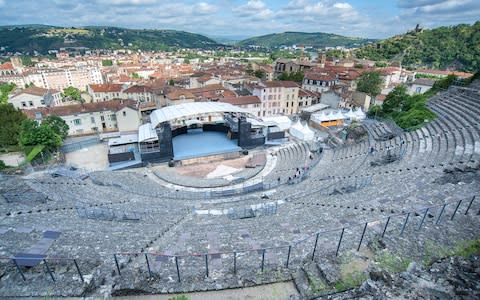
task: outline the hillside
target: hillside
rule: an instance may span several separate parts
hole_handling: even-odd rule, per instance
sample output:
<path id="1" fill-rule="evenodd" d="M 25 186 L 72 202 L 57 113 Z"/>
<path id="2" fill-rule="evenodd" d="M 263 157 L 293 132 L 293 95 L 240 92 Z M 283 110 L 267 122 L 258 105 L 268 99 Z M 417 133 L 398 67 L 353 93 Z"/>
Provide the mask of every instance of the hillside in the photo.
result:
<path id="1" fill-rule="evenodd" d="M 277 48 L 281 46 L 303 45 L 318 48 L 342 46 L 350 48 L 359 46 L 376 40 L 351 37 L 347 37 L 333 34 L 319 32 L 315 33 L 295 32 L 286 32 L 282 33 L 278 33 L 249 38 L 239 42 L 238 46 L 246 47 L 252 45 L 268 48 Z"/>
<path id="2" fill-rule="evenodd" d="M 151 50 L 163 50 L 174 47 L 185 48 L 197 48 L 208 49 L 217 47 L 222 45 L 204 36 L 183 31 L 167 30 L 142 30 L 108 27 L 64 28 L 60 27 L 33 25 L 24 25 L 20 26 L 6 26 L 0 27 L 0 47 L 5 47 L 8 52 L 31 52 L 34 50 L 45 54 L 48 50 L 66 47 L 84 47 L 92 49 L 122 49 L 120 48 Z"/>
<path id="3" fill-rule="evenodd" d="M 392 60 L 401 61 L 405 67 L 415 68 L 422 67 L 445 69 L 451 68 L 468 71 L 478 71 L 480 67 L 480 23 L 478 20 L 475 24 L 471 25 L 462 24 L 448 27 L 441 27 L 429 30 L 423 30 L 419 32 L 412 31 L 405 34 L 382 40 L 378 44 L 365 46 L 355 52 L 358 58 L 365 58 L 373 60 Z"/>

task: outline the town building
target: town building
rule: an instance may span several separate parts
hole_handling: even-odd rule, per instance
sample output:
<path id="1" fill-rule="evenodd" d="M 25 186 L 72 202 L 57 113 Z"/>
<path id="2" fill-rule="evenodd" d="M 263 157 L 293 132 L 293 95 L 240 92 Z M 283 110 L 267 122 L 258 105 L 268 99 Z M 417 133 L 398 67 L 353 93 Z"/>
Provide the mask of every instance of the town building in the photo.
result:
<path id="1" fill-rule="evenodd" d="M 317 92 L 324 92 L 330 90 L 339 82 L 338 75 L 332 72 L 306 72 L 302 84 L 302 88 L 306 90 Z"/>
<path id="2" fill-rule="evenodd" d="M 436 81 L 435 79 L 429 78 L 417 78 L 409 85 L 408 90 L 409 94 L 413 95 L 414 94 L 419 94 L 424 93 L 431 89 Z"/>
<path id="3" fill-rule="evenodd" d="M 50 107 L 62 105 L 61 104 L 62 97 L 60 92 L 55 90 L 50 90 L 34 86 L 31 86 L 10 97 L 7 101 L 15 107 L 19 109 L 34 109 L 44 107 Z"/>
<path id="4" fill-rule="evenodd" d="M 98 102 L 64 106 L 37 108 L 23 111 L 28 118 L 40 120 L 48 116 L 53 115 L 61 117 L 67 124 L 69 128 L 68 134 L 71 136 L 76 135 L 83 135 L 117 131 L 123 132 L 128 131 L 136 131 L 141 124 L 140 114 L 136 108 L 136 102 L 132 100 L 112 100 L 110 101 Z"/>
<path id="5" fill-rule="evenodd" d="M 89 84 L 87 87 L 87 91 L 91 98 L 92 98 L 92 102 L 102 102 L 117 99 L 123 98 L 122 90 L 124 85 L 120 84 L 114 84 L 108 83 L 110 84 Z"/>
<path id="6" fill-rule="evenodd" d="M 292 81 L 264 81 L 252 86 L 252 94 L 260 99 L 262 103 L 261 108 L 261 117 L 265 117 L 279 115 L 287 115 L 296 114 L 298 111 L 298 103 L 299 85 Z"/>
<path id="7" fill-rule="evenodd" d="M 228 103 L 242 108 L 246 110 L 253 115 L 260 117 L 261 115 L 261 103 L 260 99 L 256 96 L 242 96 L 238 97 L 232 97 L 222 98 L 218 101 L 221 102 Z"/>

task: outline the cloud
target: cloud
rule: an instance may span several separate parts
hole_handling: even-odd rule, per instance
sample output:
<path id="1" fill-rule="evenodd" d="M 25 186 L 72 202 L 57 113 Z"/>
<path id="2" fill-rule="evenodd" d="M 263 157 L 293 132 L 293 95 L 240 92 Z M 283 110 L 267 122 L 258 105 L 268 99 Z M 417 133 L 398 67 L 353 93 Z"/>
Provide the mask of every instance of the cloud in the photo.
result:
<path id="1" fill-rule="evenodd" d="M 107 4 L 119 6 L 125 5 L 132 6 L 141 6 L 157 4 L 161 4 L 161 1 L 155 0 L 99 0 L 98 3 L 103 4 Z"/>
<path id="2" fill-rule="evenodd" d="M 410 1 L 403 0 L 398 2 L 398 5 L 402 10 L 399 15 L 404 24 L 412 24 L 419 23 L 424 26 L 432 28 L 444 25 L 449 25 L 461 23 L 472 23 L 478 20 L 480 15 L 480 2 L 476 0 L 438 0 L 436 1 L 432 0 Z"/>
<path id="3" fill-rule="evenodd" d="M 0 25 L 25 24 L 35 23 L 64 26 L 76 26 L 99 25 L 134 28 L 176 29 L 211 35 L 255 35 L 287 31 L 326 32 L 351 36 L 372 37 L 376 38 L 390 36 L 405 32 L 419 23 L 423 26 L 429 28 L 460 23 L 472 23 L 480 18 L 480 0 L 399 0 L 395 2 L 386 1 L 382 3 L 384 14 L 372 9 L 372 5 L 350 0 L 199 0 L 84 0 L 80 1 L 62 0 L 41 1 L 35 0 L 18 0 L 12 1 L 0 0 Z"/>
<path id="4" fill-rule="evenodd" d="M 251 0 L 245 4 L 232 9 L 232 12 L 237 16 L 243 18 L 247 18 L 254 21 L 266 20 L 274 18 L 276 14 L 272 10 L 268 8 L 264 2 L 256 0 Z"/>

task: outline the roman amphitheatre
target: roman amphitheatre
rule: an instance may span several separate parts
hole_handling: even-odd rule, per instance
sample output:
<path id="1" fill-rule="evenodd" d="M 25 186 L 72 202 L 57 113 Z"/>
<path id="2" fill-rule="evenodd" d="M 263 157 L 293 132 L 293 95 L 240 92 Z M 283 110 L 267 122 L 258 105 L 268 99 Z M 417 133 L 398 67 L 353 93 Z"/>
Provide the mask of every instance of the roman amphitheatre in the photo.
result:
<path id="1" fill-rule="evenodd" d="M 480 201 L 477 196 L 480 191 L 480 84 L 477 80 L 468 87 L 452 87 L 430 99 L 428 105 L 438 118 L 419 129 L 405 132 L 390 130 L 387 123 L 371 120 L 363 122 L 369 135 L 364 139 L 344 146 L 292 140 L 282 145 L 255 148 L 235 159 L 174 167 L 163 164 L 151 164 L 145 167 L 120 171 L 93 171 L 66 169 L 61 172 L 36 172 L 23 176 L 0 176 L 0 297 L 90 296 L 99 297 L 152 294 L 172 294 L 252 287 L 271 283 L 292 282 L 297 290 L 291 298 L 310 299 L 327 295 L 342 298 L 342 292 L 365 281 L 371 286 L 383 269 L 393 268 L 412 275 L 412 261 L 425 263 L 426 268 L 467 241 L 478 240 Z M 441 280 L 433 282 L 431 276 L 428 287 L 431 294 L 449 298 L 459 294 Z M 479 295 L 478 271 L 464 270 L 463 277 L 473 272 L 478 284 L 463 291 L 474 298 Z M 365 288 L 350 297 L 368 297 L 370 291 Z M 382 297 L 401 297 L 393 292 Z"/>

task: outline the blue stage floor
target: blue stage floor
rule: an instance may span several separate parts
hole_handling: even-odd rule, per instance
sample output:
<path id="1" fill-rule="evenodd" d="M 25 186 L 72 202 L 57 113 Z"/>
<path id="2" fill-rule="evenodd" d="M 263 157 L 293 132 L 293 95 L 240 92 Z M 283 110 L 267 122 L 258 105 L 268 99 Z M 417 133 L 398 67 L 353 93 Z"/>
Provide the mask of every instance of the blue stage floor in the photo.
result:
<path id="1" fill-rule="evenodd" d="M 237 144 L 237 140 L 229 140 L 226 135 L 226 133 L 209 131 L 203 133 L 202 129 L 190 129 L 187 134 L 184 134 L 174 137 L 172 141 L 173 143 L 174 159 L 179 160 L 212 155 L 231 152 L 242 150 Z"/>

